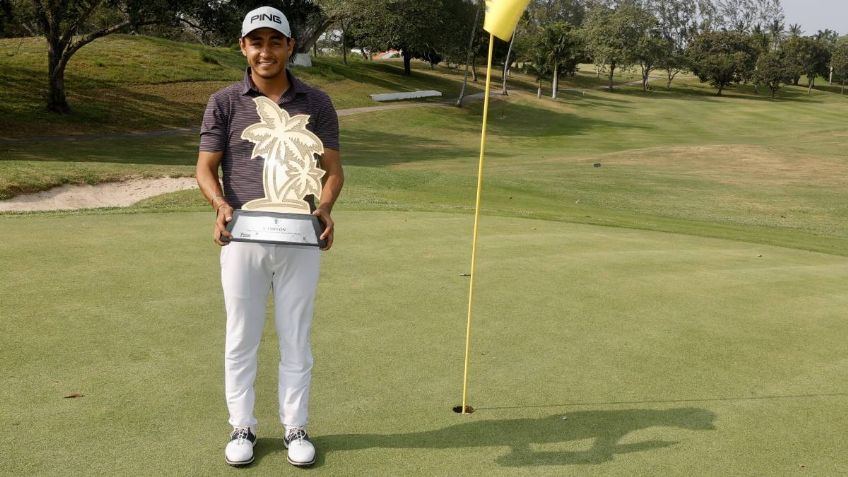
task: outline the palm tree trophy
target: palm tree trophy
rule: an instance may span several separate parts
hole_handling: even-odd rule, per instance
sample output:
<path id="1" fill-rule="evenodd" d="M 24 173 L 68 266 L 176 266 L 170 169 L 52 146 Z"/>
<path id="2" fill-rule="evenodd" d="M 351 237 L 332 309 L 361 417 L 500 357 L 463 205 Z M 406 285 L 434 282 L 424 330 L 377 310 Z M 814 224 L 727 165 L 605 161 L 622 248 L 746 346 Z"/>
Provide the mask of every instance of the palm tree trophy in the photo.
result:
<path id="1" fill-rule="evenodd" d="M 301 213 L 310 214 L 310 205 L 303 199 L 309 194 L 320 197 L 322 188 L 321 179 L 326 172 L 318 168 L 315 154 L 324 154 L 323 146 L 319 138 L 306 128 L 309 116 L 302 114 L 291 116 L 274 102 L 263 96 L 254 98 L 261 121 L 248 127 L 241 133 L 241 138 L 254 143 L 251 158 L 264 157 L 263 176 L 264 198 L 252 200 L 243 205 L 244 210 Z"/>

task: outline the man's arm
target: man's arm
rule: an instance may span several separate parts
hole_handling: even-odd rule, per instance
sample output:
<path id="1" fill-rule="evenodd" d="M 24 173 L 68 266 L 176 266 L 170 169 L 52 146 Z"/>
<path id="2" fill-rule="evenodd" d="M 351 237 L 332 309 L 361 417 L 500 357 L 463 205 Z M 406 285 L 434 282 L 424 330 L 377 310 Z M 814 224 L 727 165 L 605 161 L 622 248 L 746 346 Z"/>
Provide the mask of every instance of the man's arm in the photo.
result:
<path id="1" fill-rule="evenodd" d="M 313 214 L 318 217 L 324 223 L 326 228 L 320 239 L 327 239 L 327 245 L 323 250 L 329 250 L 333 243 L 334 222 L 331 217 L 332 208 L 342 189 L 344 181 L 344 176 L 339 151 L 334 149 L 325 149 L 324 154 L 321 160 L 321 166 L 326 172 L 319 204 Z"/>
<path id="2" fill-rule="evenodd" d="M 224 152 L 214 152 L 200 151 L 196 167 L 196 180 L 203 195 L 216 211 L 216 221 L 213 235 L 213 239 L 216 244 L 223 246 L 229 243 L 231 235 L 226 229 L 226 224 L 232 220 L 233 208 L 226 202 L 219 180 L 218 171 Z"/>

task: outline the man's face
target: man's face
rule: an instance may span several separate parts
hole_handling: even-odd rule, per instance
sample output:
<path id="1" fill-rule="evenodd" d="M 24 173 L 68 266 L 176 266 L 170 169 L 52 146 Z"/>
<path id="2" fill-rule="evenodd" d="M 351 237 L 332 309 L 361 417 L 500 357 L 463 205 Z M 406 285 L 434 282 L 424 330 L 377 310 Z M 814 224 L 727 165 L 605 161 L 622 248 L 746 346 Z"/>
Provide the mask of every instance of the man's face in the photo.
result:
<path id="1" fill-rule="evenodd" d="M 261 28 L 251 32 L 240 40 L 240 48 L 253 72 L 264 79 L 273 79 L 285 73 L 285 67 L 294 50 L 295 41 L 286 37 L 276 30 L 269 28 Z"/>

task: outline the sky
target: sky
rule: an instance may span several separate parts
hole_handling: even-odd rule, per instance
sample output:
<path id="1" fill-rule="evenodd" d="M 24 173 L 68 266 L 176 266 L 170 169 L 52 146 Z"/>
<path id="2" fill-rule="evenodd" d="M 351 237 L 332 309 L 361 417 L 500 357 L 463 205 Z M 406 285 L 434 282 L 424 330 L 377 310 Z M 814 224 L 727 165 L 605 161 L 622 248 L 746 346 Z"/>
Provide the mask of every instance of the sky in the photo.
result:
<path id="1" fill-rule="evenodd" d="M 785 15 L 785 24 L 787 29 L 790 24 L 800 24 L 805 35 L 810 35 L 826 28 L 837 31 L 841 36 L 848 34 L 848 0 L 781 0 Z"/>

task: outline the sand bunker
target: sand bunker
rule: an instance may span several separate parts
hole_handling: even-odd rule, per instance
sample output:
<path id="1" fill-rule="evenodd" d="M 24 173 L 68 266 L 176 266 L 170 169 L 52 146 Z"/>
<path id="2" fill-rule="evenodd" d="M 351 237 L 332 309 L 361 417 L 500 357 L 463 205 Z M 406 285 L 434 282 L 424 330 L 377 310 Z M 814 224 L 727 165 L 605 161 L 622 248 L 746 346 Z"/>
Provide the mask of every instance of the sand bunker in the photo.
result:
<path id="1" fill-rule="evenodd" d="M 173 178 L 154 178 L 144 178 L 134 179 L 122 182 L 105 183 L 94 185 L 66 185 L 41 192 L 16 196 L 8 200 L 0 201 L 0 212 L 17 211 L 31 211 L 64 210 L 111 207 L 127 207 L 144 199 L 166 193 L 189 189 L 198 188 L 195 179 L 191 177 Z"/>

